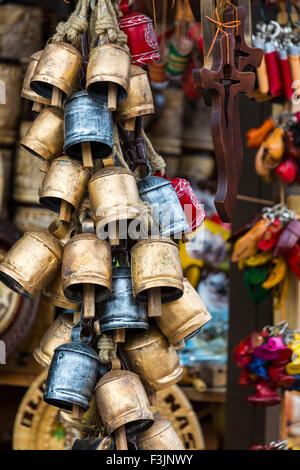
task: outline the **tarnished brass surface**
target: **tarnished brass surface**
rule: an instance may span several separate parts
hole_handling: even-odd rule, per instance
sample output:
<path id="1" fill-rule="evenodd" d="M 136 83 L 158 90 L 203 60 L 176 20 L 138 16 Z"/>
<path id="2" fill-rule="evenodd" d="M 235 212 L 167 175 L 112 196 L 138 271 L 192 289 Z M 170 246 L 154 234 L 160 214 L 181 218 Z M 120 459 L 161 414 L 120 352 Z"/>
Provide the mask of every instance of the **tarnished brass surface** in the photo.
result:
<path id="1" fill-rule="evenodd" d="M 43 109 L 29 128 L 20 142 L 23 147 L 34 155 L 45 160 L 54 158 L 56 156 L 61 155 L 63 151 L 64 133 L 64 124 L 63 113 L 61 110 L 54 108 L 46 108 L 48 109 Z"/>
<path id="2" fill-rule="evenodd" d="M 100 416 L 108 434 L 112 434 L 117 429 L 121 426 L 125 426 L 128 435 L 133 435 L 148 429 L 153 423 L 153 418 L 148 399 L 144 389 L 137 375 L 129 371 L 121 370 L 112 371 L 104 375 L 99 381 L 96 386 L 95 391 L 96 400 Z"/>
<path id="3" fill-rule="evenodd" d="M 127 98 L 119 104 L 118 109 L 118 113 L 121 120 L 126 120 L 140 116 L 154 113 L 154 109 L 152 93 L 149 81 L 147 72 L 140 67 L 131 65 L 130 74 L 130 81 Z"/>
<path id="4" fill-rule="evenodd" d="M 0 265 L 0 280 L 17 293 L 30 298 L 35 298 L 40 291 L 50 283 L 58 270 L 61 263 L 62 255 L 62 249 L 55 237 L 45 232 L 30 231 L 25 233 L 13 246 L 6 254 Z"/>
<path id="5" fill-rule="evenodd" d="M 44 367 L 48 369 L 50 365 L 54 352 L 55 348 L 63 344 L 71 342 L 71 332 L 73 324 L 73 315 L 69 314 L 61 314 L 52 324 L 41 339 L 40 346 L 35 350 L 33 354 L 38 363 Z"/>
<path id="6" fill-rule="evenodd" d="M 30 86 L 30 83 L 33 76 L 39 60 L 43 52 L 42 50 L 31 55 L 30 59 L 24 79 L 23 84 L 21 95 L 22 97 L 30 100 L 35 102 L 50 106 L 52 101 L 39 95 L 32 90 Z"/>
<path id="7" fill-rule="evenodd" d="M 139 450 L 183 450 L 185 449 L 179 437 L 175 431 L 171 423 L 167 420 L 163 418 L 159 414 L 155 414 L 154 417 L 155 421 L 152 427 L 143 433 L 137 436 L 137 445 Z"/>
<path id="8" fill-rule="evenodd" d="M 63 42 L 61 43 L 48 43 L 44 50 L 36 68 L 30 84 L 33 91 L 42 96 L 51 100 L 53 87 L 57 88 L 63 92 L 64 97 L 68 97 L 76 87 L 79 79 L 79 74 L 82 63 L 82 58 L 77 49 L 68 43 Z"/>
<path id="9" fill-rule="evenodd" d="M 165 336 L 159 330 L 156 326 L 150 326 L 148 330 L 144 332 L 127 333 L 126 338 L 126 344 L 122 347 L 129 369 L 136 373 L 140 378 L 147 392 L 150 393 L 167 388 L 176 383 L 180 380 L 183 374 L 183 370 L 180 365 L 178 356 L 175 349 L 169 343 Z"/>
<path id="10" fill-rule="evenodd" d="M 53 304 L 58 307 L 71 310 L 77 310 L 81 307 L 78 303 L 72 302 L 65 296 L 62 287 L 62 274 L 60 270 L 58 273 L 50 283 L 43 291 L 43 295 L 46 301 Z"/>
<path id="11" fill-rule="evenodd" d="M 21 65 L 17 65 L 6 63 L 0 63 L 0 92 L 1 96 L 0 105 L 0 145 L 12 145 L 15 143 L 16 135 L 19 123 L 19 119 L 21 108 L 21 100 L 20 91 L 21 93 L 22 70 Z M 3 103 L 3 98 L 5 98 L 5 103 Z"/>
<path id="12" fill-rule="evenodd" d="M 155 287 L 160 287 L 162 295 L 162 302 L 170 302 L 176 300 L 182 296 L 183 292 L 183 277 L 178 248 L 176 244 L 169 239 L 163 238 L 157 239 L 148 239 L 139 241 L 131 250 L 131 263 L 133 290 L 134 296 L 140 299 L 147 299 L 148 290 Z"/>
<path id="13" fill-rule="evenodd" d="M 112 289 L 112 264 L 110 246 L 106 241 L 98 239 L 96 235 L 91 233 L 84 233 L 74 237 L 65 245 L 63 258 L 62 273 L 62 284 L 64 293 L 67 298 L 75 302 L 83 302 L 83 284 L 94 284 L 96 301 L 104 300 L 109 296 Z"/>
<path id="14" fill-rule="evenodd" d="M 138 218 L 140 214 L 140 206 L 139 195 L 135 178 L 132 173 L 121 167 L 107 166 L 94 174 L 89 183 L 88 187 L 92 211 L 96 219 L 97 228 L 101 227 L 111 222 L 127 219 L 128 220 Z"/>
<path id="15" fill-rule="evenodd" d="M 160 329 L 173 345 L 180 343 L 180 341 L 190 337 L 195 333 L 212 318 L 204 303 L 197 292 L 186 278 L 184 278 L 184 293 L 181 298 L 174 302 L 167 303 L 162 305 L 162 316 L 155 318 L 156 322 Z"/>

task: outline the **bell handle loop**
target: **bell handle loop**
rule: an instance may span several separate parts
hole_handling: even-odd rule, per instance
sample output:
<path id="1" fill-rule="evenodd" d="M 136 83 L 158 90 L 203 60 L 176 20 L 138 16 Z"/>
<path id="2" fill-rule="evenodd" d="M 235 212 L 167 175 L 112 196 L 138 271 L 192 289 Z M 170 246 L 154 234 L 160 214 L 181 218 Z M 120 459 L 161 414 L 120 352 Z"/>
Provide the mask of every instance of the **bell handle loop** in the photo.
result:
<path id="1" fill-rule="evenodd" d="M 113 359 L 112 358 L 111 365 L 111 371 L 121 370 L 122 366 L 121 368 L 121 362 L 117 357 Z"/>
<path id="2" fill-rule="evenodd" d="M 92 337 L 92 329 L 88 323 L 83 323 L 83 305 L 81 308 L 81 312 L 80 319 L 73 327 L 71 333 L 71 338 L 72 342 L 82 343 L 86 344 L 90 344 Z M 83 328 L 83 326 L 88 327 L 90 334 L 87 336 L 82 336 Z"/>

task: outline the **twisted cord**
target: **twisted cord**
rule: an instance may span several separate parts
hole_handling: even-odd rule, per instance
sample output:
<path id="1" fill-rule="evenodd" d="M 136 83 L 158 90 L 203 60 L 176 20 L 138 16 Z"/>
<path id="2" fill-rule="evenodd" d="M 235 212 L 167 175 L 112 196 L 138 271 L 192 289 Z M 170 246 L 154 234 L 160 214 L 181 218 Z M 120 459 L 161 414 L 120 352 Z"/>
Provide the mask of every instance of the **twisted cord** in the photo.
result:
<path id="1" fill-rule="evenodd" d="M 98 353 L 100 361 L 105 364 L 110 364 L 112 360 L 117 358 L 116 351 L 116 345 L 114 342 L 112 335 L 106 334 L 101 334 L 100 336 L 97 344 L 99 352 Z"/>
<path id="2" fill-rule="evenodd" d="M 71 44 L 75 45 L 79 43 L 80 37 L 81 35 L 86 33 L 88 29 L 88 13 L 91 1 L 92 0 L 78 0 L 74 12 L 70 16 L 66 22 L 59 22 L 56 28 L 56 32 L 52 38 L 52 42 L 62 42 L 66 38 Z"/>
<path id="3" fill-rule="evenodd" d="M 162 177 L 165 173 L 165 170 L 166 164 L 162 156 L 159 155 L 155 150 L 151 142 L 144 131 L 143 129 L 142 134 L 142 136 L 145 142 L 146 147 L 146 151 L 148 159 L 152 168 L 152 173 L 154 174 L 159 171 L 162 175 Z"/>

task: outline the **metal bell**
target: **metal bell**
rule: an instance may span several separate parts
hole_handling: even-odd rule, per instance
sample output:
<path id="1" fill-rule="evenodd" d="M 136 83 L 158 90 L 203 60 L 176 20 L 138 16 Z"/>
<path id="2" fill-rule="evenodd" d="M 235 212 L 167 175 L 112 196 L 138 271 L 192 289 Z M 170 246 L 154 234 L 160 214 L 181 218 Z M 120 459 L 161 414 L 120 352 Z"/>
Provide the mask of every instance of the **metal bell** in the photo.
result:
<path id="1" fill-rule="evenodd" d="M 92 233 L 85 233 L 74 236 L 65 246 L 63 255 L 62 272 L 62 284 L 64 293 L 67 298 L 75 302 L 83 302 L 84 298 L 83 291 L 83 284 L 91 284 L 95 285 L 95 301 L 99 302 L 109 297 L 112 289 L 111 279 L 112 277 L 112 265 L 110 245 L 106 241 L 98 239 L 96 235 Z"/>
<path id="2" fill-rule="evenodd" d="M 95 351 L 88 345 L 89 339 L 85 338 L 80 342 L 80 331 L 77 329 L 78 325 L 74 326 L 71 334 L 72 342 L 64 344 L 56 348 L 52 359 L 48 374 L 45 391 L 43 397 L 45 402 L 56 407 L 71 411 L 74 404 L 85 410 L 89 409 L 89 404 L 92 397 L 96 383 L 100 361 Z"/>
<path id="3" fill-rule="evenodd" d="M 67 102 L 65 108 L 65 137 L 64 150 L 67 155 L 77 160 L 82 160 L 82 151 L 81 144 L 85 142 L 89 142 L 91 146 L 92 158 L 101 158 L 106 157 L 112 153 L 113 149 L 113 123 L 111 114 L 104 103 L 96 102 L 91 98 L 85 90 L 73 94 Z"/>
<path id="4" fill-rule="evenodd" d="M 57 420 L 65 426 L 70 426 L 80 432 L 80 436 L 85 437 L 99 433 L 99 429 L 101 426 L 99 414 L 96 402 L 95 396 L 94 394 L 91 400 L 89 408 L 80 419 L 74 417 L 69 411 L 59 410 Z"/>
<path id="5" fill-rule="evenodd" d="M 38 63 L 42 55 L 43 51 L 41 50 L 31 55 L 30 59 L 24 79 L 23 86 L 21 94 L 22 97 L 40 104 L 50 106 L 51 102 L 50 100 L 41 96 L 33 91 L 30 86 L 30 83 L 33 76 Z"/>
<path id="6" fill-rule="evenodd" d="M 152 215 L 153 219 L 159 226 L 159 234 L 165 237 L 180 236 L 184 232 L 189 230 L 189 225 L 186 219 L 184 212 L 173 187 L 170 181 L 160 177 L 148 176 L 148 177 L 137 181 L 140 199 L 149 202 L 152 208 Z"/>
<path id="7" fill-rule="evenodd" d="M 43 296 L 47 302 L 51 303 L 56 306 L 62 308 L 73 311 L 79 309 L 79 304 L 71 301 L 65 296 L 62 287 L 62 274 L 61 269 L 50 283 L 43 291 Z"/>
<path id="8" fill-rule="evenodd" d="M 79 206 L 86 190 L 89 177 L 89 172 L 77 162 L 65 156 L 56 159 L 51 162 L 49 169 L 45 175 L 41 186 L 39 190 L 39 203 L 51 211 L 59 213 L 61 209 L 62 200 L 63 201 L 71 205 L 73 209 L 77 209 Z"/>
<path id="9" fill-rule="evenodd" d="M 108 104 L 109 94 L 109 85 L 114 83 L 117 87 L 117 102 L 119 103 L 126 99 L 129 85 L 130 67 L 131 57 L 123 48 L 116 44 L 110 43 L 112 44 L 104 44 L 93 49 L 90 54 L 87 70 L 86 83 L 87 91 L 92 98 L 97 101 L 103 102 Z"/>
<path id="10" fill-rule="evenodd" d="M 176 244 L 169 239 L 163 238 L 151 239 L 142 240 L 135 244 L 131 251 L 131 267 L 133 291 L 134 297 L 138 300 L 147 300 L 148 290 L 157 287 L 161 288 L 161 299 L 162 303 L 171 302 L 180 298 L 183 294 L 183 277 L 178 248 Z"/>
<path id="11" fill-rule="evenodd" d="M 55 237 L 48 233 L 36 231 L 29 231 L 24 234 L 5 255 L 0 265 L 0 280 L 11 289 L 21 295 L 31 298 L 35 298 L 37 294 L 51 282 L 58 270 L 61 264 L 62 254 L 62 249 L 60 244 Z"/>
<path id="12" fill-rule="evenodd" d="M 147 396 L 138 376 L 130 371 L 122 370 L 110 371 L 102 377 L 97 384 L 95 390 L 96 400 L 100 416 L 108 434 L 110 435 L 121 426 L 125 426 L 126 432 L 128 436 L 134 435 L 144 431 L 153 425 L 153 417 Z"/>
<path id="13" fill-rule="evenodd" d="M 171 422 L 163 418 L 157 413 L 154 416 L 155 421 L 152 427 L 146 431 L 142 433 L 137 436 L 137 445 L 139 450 L 184 450 L 185 448 L 182 442 L 172 426 Z"/>
<path id="14" fill-rule="evenodd" d="M 22 138 L 20 143 L 23 147 L 34 155 L 42 159 L 47 160 L 55 157 L 63 153 L 64 125 L 63 114 L 61 110 L 54 108 L 46 108 L 48 109 L 43 109 L 29 128 L 26 133 Z"/>
<path id="15" fill-rule="evenodd" d="M 176 301 L 167 303 L 162 306 L 162 316 L 156 318 L 156 322 L 162 332 L 175 347 L 183 341 L 191 338 L 198 333 L 201 328 L 212 318 L 204 303 L 197 292 L 186 278 L 184 278 L 184 293 L 182 297 Z"/>
<path id="16" fill-rule="evenodd" d="M 165 389 L 178 382 L 183 377 L 183 369 L 180 365 L 179 359 L 175 349 L 169 343 L 165 336 L 159 330 L 156 326 L 152 325 L 147 331 L 143 332 L 128 333 L 125 344 L 121 347 L 124 354 L 124 358 L 129 369 L 136 373 L 140 378 L 148 394 Z"/>
<path id="17" fill-rule="evenodd" d="M 73 325 L 73 315 L 69 314 L 61 314 L 52 324 L 41 339 L 40 345 L 33 353 L 34 357 L 39 364 L 44 367 L 48 369 L 50 365 L 54 352 L 57 347 L 67 343 L 71 342 L 71 333 Z"/>
<path id="18" fill-rule="evenodd" d="M 148 329 L 147 312 L 147 307 L 145 303 L 135 302 L 132 292 L 131 275 L 130 267 L 122 266 L 113 269 L 112 280 L 112 295 L 110 299 L 102 303 L 98 304 L 98 315 L 100 324 L 101 332 L 104 332 L 119 329 Z"/>
<path id="19" fill-rule="evenodd" d="M 49 100 L 53 98 L 53 92 L 56 87 L 62 94 L 63 99 L 71 95 L 72 92 L 76 86 L 79 79 L 79 74 L 82 64 L 82 57 L 76 48 L 65 42 L 60 43 L 48 43 L 43 51 L 43 52 L 35 69 L 30 85 L 33 91 L 39 95 Z"/>

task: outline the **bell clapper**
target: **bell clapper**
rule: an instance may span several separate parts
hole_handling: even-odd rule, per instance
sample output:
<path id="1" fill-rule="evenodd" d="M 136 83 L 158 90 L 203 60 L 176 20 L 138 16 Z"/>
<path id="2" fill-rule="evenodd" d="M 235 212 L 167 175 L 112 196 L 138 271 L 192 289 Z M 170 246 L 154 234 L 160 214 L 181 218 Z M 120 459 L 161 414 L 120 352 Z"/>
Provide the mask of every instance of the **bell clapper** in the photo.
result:
<path id="1" fill-rule="evenodd" d="M 41 172 L 46 173 L 47 173 L 50 167 L 50 162 L 47 160 L 46 159 L 40 169 Z"/>
<path id="2" fill-rule="evenodd" d="M 51 106 L 56 107 L 62 108 L 62 91 L 55 87 L 53 87 L 52 92 L 51 102 Z"/>
<path id="3" fill-rule="evenodd" d="M 127 120 L 126 120 L 124 124 L 124 127 L 126 131 L 134 131 L 135 129 L 135 124 L 136 118 L 132 118 Z"/>
<path id="4" fill-rule="evenodd" d="M 113 337 L 114 335 L 114 342 L 117 343 L 125 343 L 125 328 L 121 328 L 123 329 L 118 329 L 114 330 Z"/>
<path id="5" fill-rule="evenodd" d="M 74 311 L 73 318 L 73 323 L 74 325 L 80 321 L 81 317 L 81 312 L 79 311 Z"/>
<path id="6" fill-rule="evenodd" d="M 148 395 L 148 397 L 150 406 L 156 406 L 157 404 L 157 394 L 158 393 L 154 392 Z"/>
<path id="7" fill-rule="evenodd" d="M 66 201 L 62 200 L 60 209 L 59 218 L 61 221 L 69 223 L 71 218 L 71 212 L 72 206 Z"/>
<path id="8" fill-rule="evenodd" d="M 42 111 L 43 107 L 44 106 L 40 103 L 36 102 L 34 102 L 32 109 L 32 111 L 39 113 Z"/>
<path id="9" fill-rule="evenodd" d="M 77 419 L 79 420 L 83 418 L 84 413 L 84 409 L 77 405 L 73 405 L 72 410 L 72 417 L 73 419 Z"/>
<path id="10" fill-rule="evenodd" d="M 84 284 L 84 311 L 83 318 L 88 319 L 94 318 L 95 316 L 95 286 L 92 284 Z"/>
<path id="11" fill-rule="evenodd" d="M 93 168 L 94 166 L 92 155 L 91 147 L 91 143 L 89 142 L 82 142 L 81 145 L 82 153 L 83 167 L 86 168 Z"/>
<path id="12" fill-rule="evenodd" d="M 126 434 L 125 428 L 124 424 L 114 431 L 114 435 L 116 447 L 117 450 L 128 450 Z"/>
<path id="13" fill-rule="evenodd" d="M 116 111 L 117 107 L 117 95 L 118 91 L 117 84 L 110 82 L 108 88 L 108 110 L 111 112 Z"/>
<path id="14" fill-rule="evenodd" d="M 116 219 L 115 223 L 111 223 L 109 226 L 109 237 L 110 245 L 114 246 L 118 246 L 120 244 L 119 235 L 119 221 L 117 220 Z"/>
<path id="15" fill-rule="evenodd" d="M 159 287 L 155 287 L 148 290 L 148 317 L 158 317 L 162 315 L 161 302 L 161 288 Z"/>

